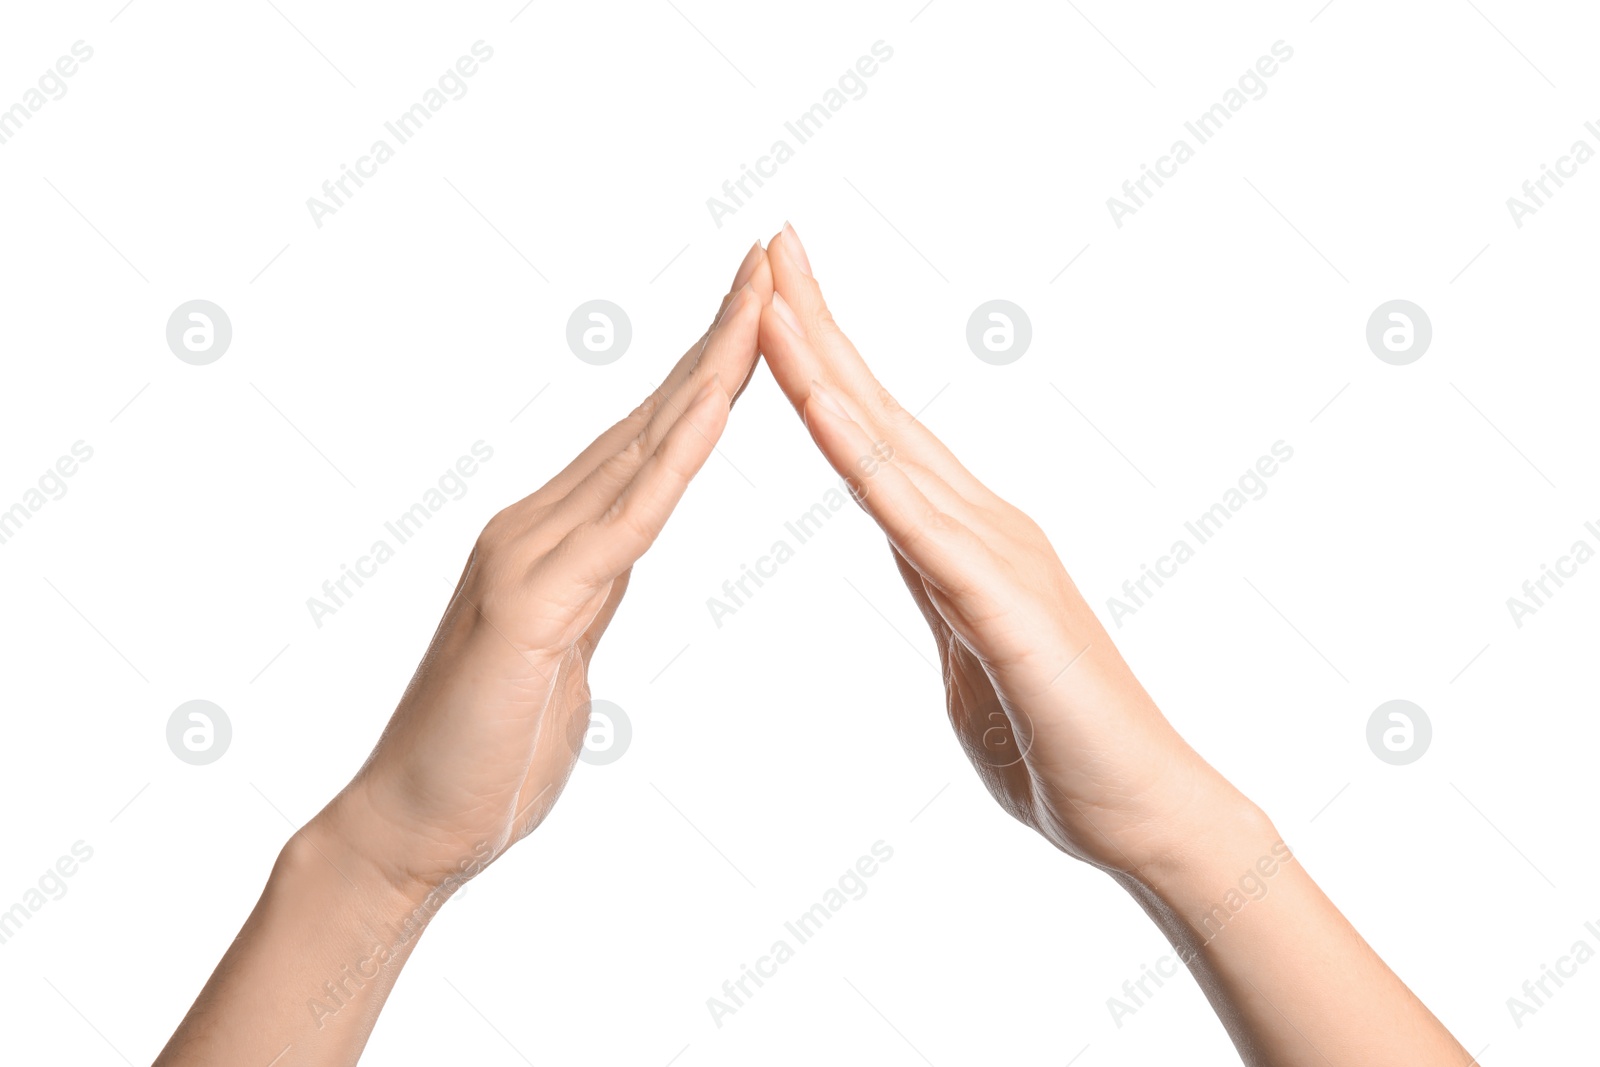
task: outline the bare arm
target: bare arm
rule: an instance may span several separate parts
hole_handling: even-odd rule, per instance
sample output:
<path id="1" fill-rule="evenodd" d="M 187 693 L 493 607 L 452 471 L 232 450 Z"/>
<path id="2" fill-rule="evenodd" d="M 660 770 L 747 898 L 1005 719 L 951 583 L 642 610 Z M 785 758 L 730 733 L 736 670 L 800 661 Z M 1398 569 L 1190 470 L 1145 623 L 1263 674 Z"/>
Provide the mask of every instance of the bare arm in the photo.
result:
<path id="1" fill-rule="evenodd" d="M 1078 592 L 1042 531 L 1026 515 L 991 492 L 885 391 L 831 317 L 798 239 L 788 226 L 768 246 L 776 294 L 761 318 L 761 351 L 818 446 L 887 534 L 893 559 L 938 642 L 946 679 L 948 715 L 976 770 L 1000 805 L 1065 852 L 1105 870 L 1134 896 L 1168 936 L 1208 995 L 1246 1063 L 1258 1067 L 1461 1067 L 1471 1060 L 1449 1032 L 1383 963 L 1289 853 L 1268 818 L 1201 758 L 1166 721 Z"/>
<path id="2" fill-rule="evenodd" d="M 651 545 L 725 428 L 731 400 L 754 366 L 760 306 L 771 288 L 767 262 L 758 245 L 745 258 L 713 328 L 689 349 L 657 391 L 639 408 L 605 432 L 543 488 L 494 516 L 478 540 L 428 651 L 370 757 L 347 788 L 286 845 L 257 906 L 157 1061 L 158 1067 L 196 1067 L 218 1063 L 329 1067 L 355 1063 L 417 938 L 455 890 L 542 823 L 571 774 L 588 720 L 588 664 L 625 591 L 633 564 Z"/>

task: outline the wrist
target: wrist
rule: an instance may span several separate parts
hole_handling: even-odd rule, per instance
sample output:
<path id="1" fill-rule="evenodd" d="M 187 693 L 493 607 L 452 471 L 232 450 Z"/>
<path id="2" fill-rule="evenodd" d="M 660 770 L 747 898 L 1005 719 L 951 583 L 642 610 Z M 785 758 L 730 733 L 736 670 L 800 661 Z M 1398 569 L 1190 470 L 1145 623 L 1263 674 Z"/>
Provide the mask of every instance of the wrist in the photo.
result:
<path id="1" fill-rule="evenodd" d="M 1213 938 L 1227 920 L 1251 903 L 1263 900 L 1284 877 L 1284 870 L 1298 866 L 1292 852 L 1264 811 L 1229 787 L 1234 796 L 1211 805 L 1195 807 L 1193 817 L 1186 821 L 1180 837 L 1131 876 L 1133 890 L 1177 916 L 1204 941 Z"/>
<path id="2" fill-rule="evenodd" d="M 459 888 L 489 865 L 498 853 L 494 843 L 482 839 L 471 845 L 464 836 L 455 844 L 453 834 L 424 834 L 380 800 L 384 790 L 364 773 L 337 795 L 300 833 L 312 845 L 348 858 L 364 895 L 381 900 L 383 910 L 407 937 L 416 936 Z"/>
<path id="3" fill-rule="evenodd" d="M 359 779 L 336 796 L 284 848 L 297 851 L 303 864 L 321 863 L 339 870 L 342 889 L 358 900 L 380 928 L 405 941 L 417 936 L 450 893 L 442 894 L 410 873 L 405 836 L 374 807 Z"/>
<path id="4" fill-rule="evenodd" d="M 361 836 L 338 809 L 337 799 L 293 835 L 282 848 L 271 881 L 287 888 L 291 894 L 345 914 L 370 929 L 385 929 L 402 923 L 416 905 L 415 895 L 394 878 L 392 871 L 358 843 Z"/>

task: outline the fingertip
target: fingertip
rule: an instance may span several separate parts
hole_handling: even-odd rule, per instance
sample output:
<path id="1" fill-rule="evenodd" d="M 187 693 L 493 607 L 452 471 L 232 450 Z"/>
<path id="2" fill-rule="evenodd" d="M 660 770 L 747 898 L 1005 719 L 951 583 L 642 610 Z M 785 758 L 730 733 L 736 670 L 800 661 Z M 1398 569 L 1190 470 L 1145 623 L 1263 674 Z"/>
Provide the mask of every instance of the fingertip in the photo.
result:
<path id="1" fill-rule="evenodd" d="M 768 245 L 768 260 L 772 269 L 774 288 L 790 293 L 793 298 L 803 299 L 804 288 L 808 285 L 815 287 L 815 283 L 806 269 L 801 266 L 795 251 L 795 243 L 784 230 L 775 235 Z"/>
<path id="2" fill-rule="evenodd" d="M 804 271 L 800 269 L 791 246 L 792 242 L 788 237 L 788 224 L 768 241 L 768 259 L 772 261 L 775 279 L 786 272 L 784 268 L 805 275 Z"/>
<path id="3" fill-rule="evenodd" d="M 800 321 L 821 325 L 828 322 L 827 304 L 819 284 L 800 260 L 803 251 L 797 253 L 798 242 L 783 231 L 769 244 L 768 259 L 772 269 L 774 293 L 782 293 Z"/>
<path id="4" fill-rule="evenodd" d="M 787 329 L 778 319 L 773 305 L 770 301 L 762 307 L 758 328 L 758 344 L 762 355 L 770 364 L 775 354 L 780 357 L 786 353 L 791 341 L 787 334 Z"/>
<path id="5" fill-rule="evenodd" d="M 743 258 L 736 272 L 730 291 L 736 291 L 748 282 L 756 269 L 759 263 L 765 259 L 761 243 L 758 238 L 752 245 Z"/>
<path id="6" fill-rule="evenodd" d="M 770 305 L 777 320 L 797 337 L 804 337 L 804 330 L 799 318 L 790 304 L 784 298 L 780 292 L 775 291 Z"/>
<path id="7" fill-rule="evenodd" d="M 808 277 L 812 277 L 812 271 L 808 256 L 800 239 L 792 224 L 786 221 L 782 231 L 785 249 L 795 261 L 797 267 Z"/>
<path id="8" fill-rule="evenodd" d="M 704 384 L 691 405 L 690 412 L 698 418 L 711 414 L 714 419 L 715 413 L 720 409 L 724 411 L 730 406 L 731 398 L 722 383 L 720 374 L 716 374 Z"/>
<path id="9" fill-rule="evenodd" d="M 714 328 L 720 332 L 724 327 L 733 323 L 742 315 L 748 314 L 751 308 L 759 308 L 760 302 L 749 283 L 747 281 L 729 295 Z"/>
<path id="10" fill-rule="evenodd" d="M 774 291 L 774 277 L 769 257 L 764 253 L 756 264 L 747 283 L 763 304 L 769 302 Z"/>
<path id="11" fill-rule="evenodd" d="M 721 373 L 713 375 L 707 384 L 704 391 L 707 396 L 719 399 L 725 403 L 729 399 L 729 395 L 722 382 Z"/>
<path id="12" fill-rule="evenodd" d="M 774 299 L 763 307 L 760 332 L 760 348 L 773 377 L 797 413 L 804 417 L 805 404 L 810 382 L 818 376 L 818 360 L 805 336 L 783 320 L 781 298 L 775 294 Z"/>

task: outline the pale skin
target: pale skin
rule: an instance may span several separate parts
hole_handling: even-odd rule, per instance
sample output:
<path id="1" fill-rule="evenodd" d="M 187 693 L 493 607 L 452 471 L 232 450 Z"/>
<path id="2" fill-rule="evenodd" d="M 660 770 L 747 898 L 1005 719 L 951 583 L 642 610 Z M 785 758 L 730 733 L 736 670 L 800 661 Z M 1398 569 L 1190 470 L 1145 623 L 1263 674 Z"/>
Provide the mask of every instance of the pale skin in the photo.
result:
<path id="1" fill-rule="evenodd" d="M 427 652 L 370 757 L 347 787 L 285 845 L 255 909 L 156 1062 L 161 1067 L 237 1062 L 288 1067 L 355 1064 L 416 939 L 453 890 L 544 821 L 573 769 L 584 728 L 588 664 L 626 589 L 632 566 L 653 542 L 726 426 L 732 399 L 755 367 L 760 310 L 771 295 L 770 267 L 758 245 L 745 258 L 708 334 L 693 344 L 650 398 L 598 438 L 543 488 L 495 515 L 479 537 Z"/>
<path id="2" fill-rule="evenodd" d="M 1250 1067 L 1465 1067 L 1473 1059 L 1353 929 L 1286 848 L 1270 820 L 1187 745 L 1156 707 L 1087 605 L 1036 523 L 988 490 L 929 430 L 898 406 L 832 319 L 799 238 L 788 225 L 767 246 L 750 249 L 709 333 L 693 345 L 650 400 L 595 441 L 545 487 L 497 515 L 481 535 L 432 643 L 372 755 L 348 786 L 285 846 L 256 908 L 156 1063 L 168 1067 L 230 1062 L 322 1065 L 355 1064 L 412 946 L 453 890 L 542 823 L 571 772 L 583 731 L 589 661 L 625 590 L 632 565 L 652 544 L 715 443 L 760 354 L 823 453 L 887 536 L 891 557 L 933 633 L 943 664 L 949 720 L 982 781 L 1001 806 L 1060 850 L 1105 872 L 1131 894 L 1179 951 Z"/>
<path id="3" fill-rule="evenodd" d="M 1180 952 L 1250 1067 L 1463 1067 L 1473 1059 L 1364 941 L 1299 864 L 1291 860 L 1269 818 L 1204 761 L 1167 722 L 1079 593 L 1039 526 L 968 472 L 934 435 L 896 404 L 833 320 L 799 239 L 788 226 L 768 245 L 776 295 L 762 313 L 761 346 L 766 363 L 832 466 L 860 485 L 863 508 L 884 528 L 895 563 L 934 634 L 941 655 L 951 723 L 986 786 L 1002 807 L 1059 849 L 1104 870 L 1132 895 Z M 1227 897 L 1247 875 L 1266 892 L 1233 911 Z M 885 440 L 892 455 L 864 478 L 859 459 Z"/>

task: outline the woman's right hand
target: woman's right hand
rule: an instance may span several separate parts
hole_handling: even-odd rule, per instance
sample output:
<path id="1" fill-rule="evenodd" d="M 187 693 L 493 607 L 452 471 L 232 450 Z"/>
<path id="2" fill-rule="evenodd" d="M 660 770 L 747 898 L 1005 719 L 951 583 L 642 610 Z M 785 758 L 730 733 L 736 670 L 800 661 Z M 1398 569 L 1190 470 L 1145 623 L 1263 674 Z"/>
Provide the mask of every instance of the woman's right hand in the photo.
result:
<path id="1" fill-rule="evenodd" d="M 1110 872 L 1160 926 L 1198 981 L 1249 1067 L 1457 1067 L 1476 1062 L 1366 943 L 1293 858 L 1269 820 L 1191 749 L 1157 709 L 1076 589 L 1039 526 L 988 489 L 882 388 L 830 316 L 800 243 L 789 226 L 768 246 L 776 293 L 761 320 L 761 351 L 833 468 L 851 481 L 863 506 L 886 532 L 897 566 L 940 646 L 950 719 L 981 778 L 1004 808 L 1063 850 Z"/>
<path id="2" fill-rule="evenodd" d="M 1250 818 L 1253 808 L 1182 740 L 1146 693 L 1077 589 L 1039 526 L 972 475 L 931 432 L 896 403 L 833 320 L 793 228 L 787 227 L 768 244 L 776 294 L 761 320 L 761 349 L 774 375 L 833 467 L 856 487 L 863 507 L 884 529 L 899 570 L 935 636 L 942 660 L 949 716 L 966 753 L 990 792 L 1006 810 L 1066 852 L 1097 865 L 1133 875 L 1197 845 L 1197 828 L 1210 818 Z"/>

